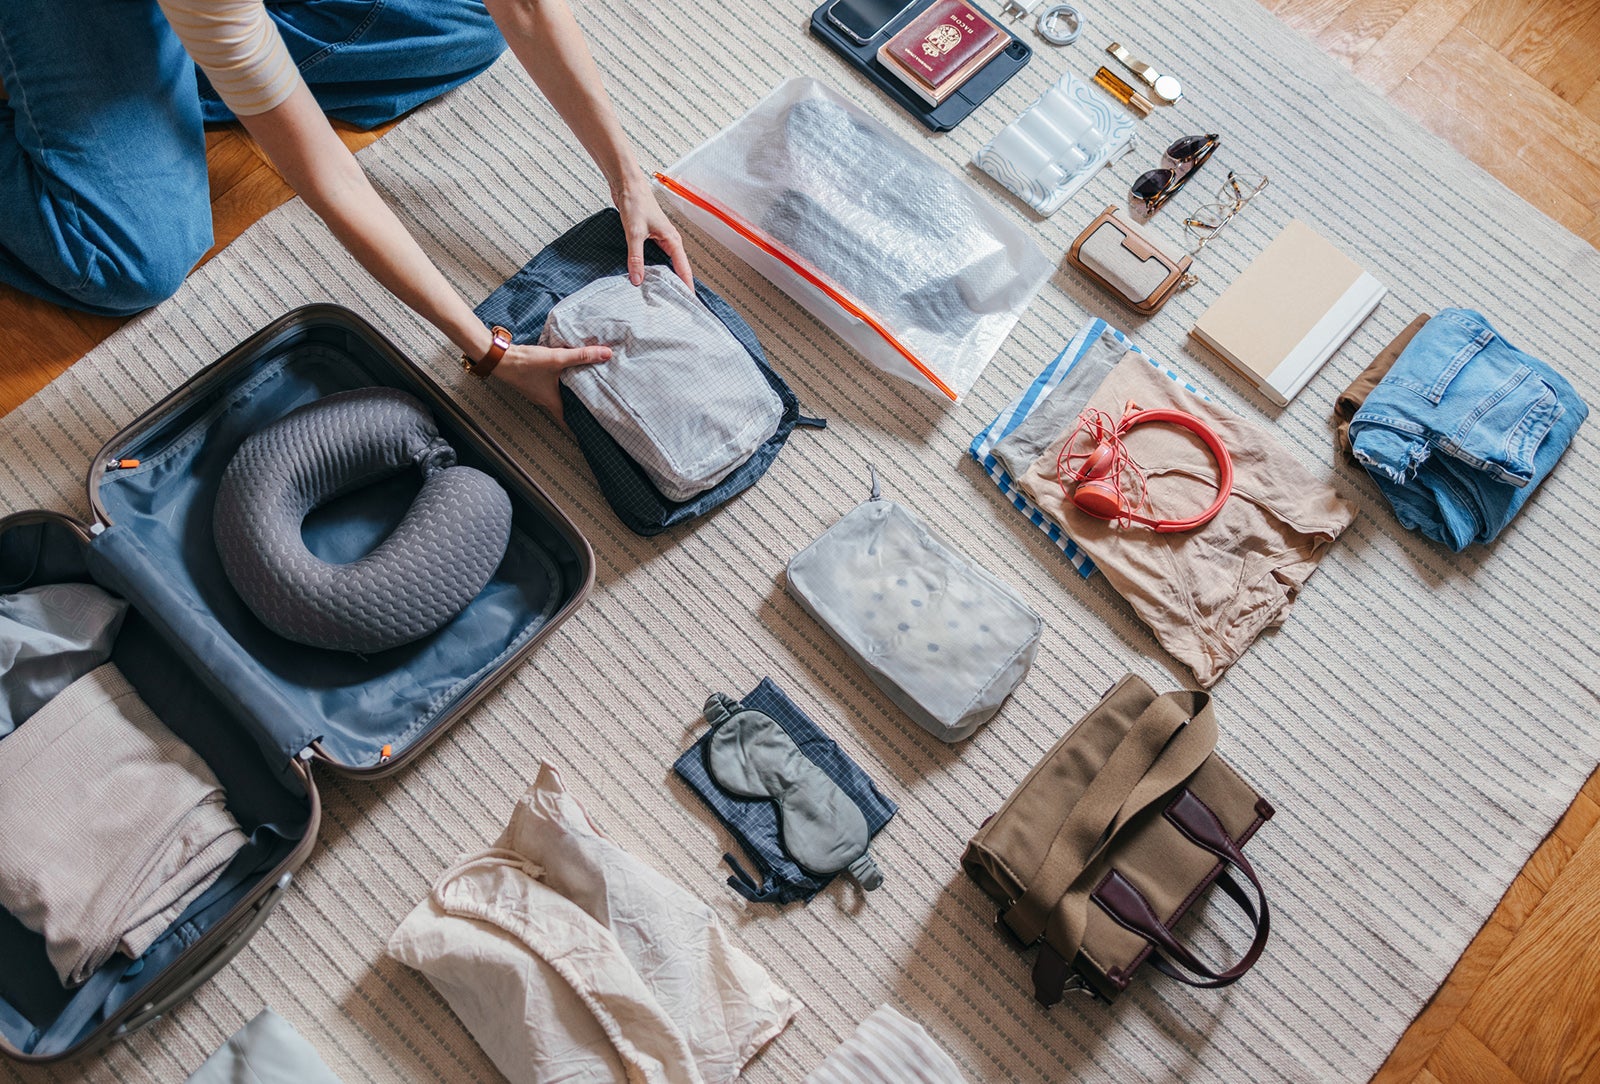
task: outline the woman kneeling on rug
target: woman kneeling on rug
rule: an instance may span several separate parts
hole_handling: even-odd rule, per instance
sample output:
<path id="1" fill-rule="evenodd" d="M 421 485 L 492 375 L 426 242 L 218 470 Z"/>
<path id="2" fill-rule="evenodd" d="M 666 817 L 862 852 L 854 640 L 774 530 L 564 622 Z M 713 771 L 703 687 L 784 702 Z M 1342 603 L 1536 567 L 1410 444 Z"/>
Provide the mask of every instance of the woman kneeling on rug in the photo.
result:
<path id="1" fill-rule="evenodd" d="M 327 120 L 331 116 L 366 128 L 385 122 L 482 72 L 508 45 L 605 175 L 628 237 L 630 278 L 642 281 L 644 240 L 658 241 L 686 283 L 692 274 L 677 231 L 659 207 L 607 97 L 598 71 L 565 0 L 118 0 L 80 0 L 67 14 L 48 0 L 5 0 L 0 5 L 0 78 L 9 100 L 0 100 L 0 281 L 54 303 L 105 315 L 133 314 L 171 295 L 212 242 L 203 122 L 239 119 L 287 181 L 373 276 L 475 360 L 491 353 L 491 335 L 378 195 Z M 505 353 L 494 373 L 559 417 L 558 376 L 568 366 L 606 360 L 606 347 L 555 350 L 518 344 Z M 480 168 L 477 145 L 494 137 L 486 131 L 467 133 L 454 154 L 464 170 Z"/>

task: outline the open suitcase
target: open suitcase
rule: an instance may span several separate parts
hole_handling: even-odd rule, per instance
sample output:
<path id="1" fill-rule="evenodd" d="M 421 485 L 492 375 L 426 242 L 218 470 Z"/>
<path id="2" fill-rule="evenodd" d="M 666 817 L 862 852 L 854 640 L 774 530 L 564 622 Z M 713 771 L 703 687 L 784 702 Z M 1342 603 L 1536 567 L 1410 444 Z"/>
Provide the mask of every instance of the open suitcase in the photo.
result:
<path id="1" fill-rule="evenodd" d="M 581 603 L 593 583 L 593 554 L 583 535 L 524 472 L 428 378 L 359 317 L 335 305 L 311 305 L 285 314 L 197 375 L 109 441 L 88 472 L 91 524 L 51 511 L 25 511 L 0 519 L 0 594 L 51 582 L 92 581 L 131 602 L 112 659 L 164 723 L 204 758 L 228 792 L 228 806 L 250 840 L 223 874 L 137 962 L 118 955 L 75 990 L 64 989 L 47 959 L 44 941 L 0 908 L 0 1051 L 19 1061 L 44 1062 L 86 1052 L 153 1022 L 223 968 L 261 926 L 315 846 L 321 813 L 315 773 L 328 770 L 371 778 L 400 770 L 496 685 Z M 511 546 L 491 581 L 459 617 L 423 640 L 366 657 L 315 649 L 282 639 L 261 625 L 232 590 L 213 543 L 210 514 L 221 476 L 241 439 L 299 406 L 332 392 L 373 385 L 404 389 L 426 404 L 462 463 L 487 472 L 505 486 L 514 507 Z M 353 561 L 389 534 L 421 481 L 407 472 L 337 499 L 306 518 L 302 535 L 313 552 L 330 561 Z"/>

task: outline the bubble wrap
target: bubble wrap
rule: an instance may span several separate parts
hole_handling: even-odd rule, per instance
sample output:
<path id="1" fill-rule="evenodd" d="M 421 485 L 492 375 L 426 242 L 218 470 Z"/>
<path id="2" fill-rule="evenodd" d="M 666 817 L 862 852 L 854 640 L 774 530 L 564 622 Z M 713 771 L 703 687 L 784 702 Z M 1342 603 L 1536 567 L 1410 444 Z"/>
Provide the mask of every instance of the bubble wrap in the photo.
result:
<path id="1" fill-rule="evenodd" d="M 751 111 L 667 170 L 667 178 L 716 206 L 713 212 L 674 192 L 682 212 L 787 293 L 876 367 L 935 391 L 938 386 L 867 323 L 851 314 L 795 271 L 729 226 L 729 217 L 795 259 L 861 306 L 957 398 L 971 388 L 1053 267 L 1027 235 L 967 183 L 813 78 L 795 78 L 783 84 Z"/>

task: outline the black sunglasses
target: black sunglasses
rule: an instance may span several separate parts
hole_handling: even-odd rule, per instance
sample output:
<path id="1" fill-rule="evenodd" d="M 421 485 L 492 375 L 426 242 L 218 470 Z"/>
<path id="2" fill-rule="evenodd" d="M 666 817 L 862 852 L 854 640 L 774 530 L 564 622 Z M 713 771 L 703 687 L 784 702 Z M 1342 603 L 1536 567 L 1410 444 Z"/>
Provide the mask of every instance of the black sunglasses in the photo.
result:
<path id="1" fill-rule="evenodd" d="M 1172 163 L 1172 168 L 1160 168 L 1148 171 L 1135 180 L 1130 190 L 1131 197 L 1143 202 L 1146 212 L 1151 214 L 1160 209 L 1209 158 L 1220 144 L 1219 134 L 1185 136 L 1168 147 L 1165 158 Z"/>

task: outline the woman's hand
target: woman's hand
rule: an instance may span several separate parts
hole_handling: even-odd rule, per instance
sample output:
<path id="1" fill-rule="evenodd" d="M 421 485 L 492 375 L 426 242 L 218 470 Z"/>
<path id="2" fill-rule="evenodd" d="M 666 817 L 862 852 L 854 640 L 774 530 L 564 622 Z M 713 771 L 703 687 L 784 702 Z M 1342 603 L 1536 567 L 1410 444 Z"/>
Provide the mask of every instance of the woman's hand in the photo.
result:
<path id="1" fill-rule="evenodd" d="M 692 288 L 693 275 L 677 229 L 661 210 L 604 90 L 604 82 L 566 0 L 484 0 L 517 59 L 587 151 L 608 182 L 613 203 L 620 213 L 628 244 L 627 274 L 636 286 L 642 283 L 645 265 L 643 251 L 646 239 L 653 239 L 664 250 L 678 276 Z"/>
<path id="2" fill-rule="evenodd" d="M 564 424 L 563 412 L 559 392 L 559 377 L 564 370 L 575 366 L 592 364 L 608 360 L 611 356 L 610 347 L 595 345 L 573 348 L 552 348 L 530 345 L 512 345 L 492 372 L 493 377 L 500 379 Z"/>
<path id="3" fill-rule="evenodd" d="M 654 240 L 668 256 L 677 275 L 692 291 L 694 284 L 693 275 L 679 232 L 660 207 L 642 172 L 635 171 L 621 186 L 612 190 L 613 202 L 620 214 L 628 245 L 627 269 L 630 280 L 636 287 L 643 282 L 645 263 L 643 251 L 646 239 Z"/>

